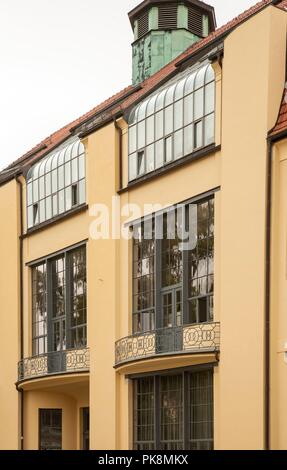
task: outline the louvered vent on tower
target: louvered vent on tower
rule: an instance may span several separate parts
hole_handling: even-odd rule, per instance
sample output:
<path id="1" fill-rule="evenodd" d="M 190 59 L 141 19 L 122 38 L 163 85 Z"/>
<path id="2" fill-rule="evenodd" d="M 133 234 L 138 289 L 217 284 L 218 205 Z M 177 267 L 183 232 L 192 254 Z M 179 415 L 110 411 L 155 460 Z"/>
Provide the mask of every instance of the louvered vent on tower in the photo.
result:
<path id="1" fill-rule="evenodd" d="M 159 29 L 165 30 L 172 29 L 177 29 L 177 19 L 178 5 L 176 4 L 167 4 L 163 5 L 159 5 L 159 23 L 158 25 Z"/>
<path id="2" fill-rule="evenodd" d="M 188 16 L 188 28 L 191 32 L 200 37 L 203 37 L 203 14 L 199 10 L 189 7 Z"/>
<path id="3" fill-rule="evenodd" d="M 149 12 L 147 11 L 143 13 L 143 14 L 138 20 L 138 38 L 140 38 L 147 34 L 149 31 Z"/>

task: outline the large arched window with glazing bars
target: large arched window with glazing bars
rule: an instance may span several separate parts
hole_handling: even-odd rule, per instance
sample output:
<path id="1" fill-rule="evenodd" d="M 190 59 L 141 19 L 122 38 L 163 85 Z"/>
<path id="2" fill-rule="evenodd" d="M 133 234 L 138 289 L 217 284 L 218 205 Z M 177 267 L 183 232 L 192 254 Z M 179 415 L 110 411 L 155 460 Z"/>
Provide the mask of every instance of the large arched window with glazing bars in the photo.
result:
<path id="1" fill-rule="evenodd" d="M 83 145 L 78 138 L 71 143 L 58 151 L 44 158 L 30 169 L 27 175 L 27 212 L 28 228 L 32 228 L 59 215 L 69 211 L 78 206 L 85 203 L 86 198 L 85 181 L 85 150 Z"/>
<path id="2" fill-rule="evenodd" d="M 186 156 L 202 148 L 214 143 L 215 139 L 215 76 L 211 64 L 206 64 L 195 71 L 194 70 L 181 79 L 148 98 L 132 110 L 129 120 L 129 181 L 132 181 L 161 167 Z"/>

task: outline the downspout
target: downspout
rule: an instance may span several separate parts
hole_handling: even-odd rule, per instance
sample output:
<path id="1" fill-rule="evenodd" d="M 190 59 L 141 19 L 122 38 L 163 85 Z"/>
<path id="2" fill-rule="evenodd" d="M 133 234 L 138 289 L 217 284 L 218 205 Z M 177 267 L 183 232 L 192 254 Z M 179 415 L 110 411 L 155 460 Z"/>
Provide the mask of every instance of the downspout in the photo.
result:
<path id="1" fill-rule="evenodd" d="M 121 190 L 123 185 L 123 170 L 122 166 L 123 162 L 123 158 L 122 141 L 122 130 L 117 121 L 115 117 L 114 122 L 116 130 L 117 128 L 119 139 L 119 190 Z"/>
<path id="2" fill-rule="evenodd" d="M 270 450 L 270 410 L 271 406 L 270 399 L 270 384 L 271 380 L 270 375 L 270 300 L 271 278 L 271 231 L 272 209 L 272 140 L 268 138 L 267 143 L 267 192 L 266 196 L 267 200 L 266 209 L 266 253 L 265 276 L 265 328 L 264 337 L 265 359 L 265 389 L 264 393 L 265 397 L 264 412 L 264 450 Z"/>
<path id="3" fill-rule="evenodd" d="M 21 181 L 16 175 L 16 181 L 18 185 L 20 196 L 19 195 L 20 215 L 20 224 L 19 247 L 19 255 L 20 271 L 19 275 L 20 279 L 20 294 L 19 298 L 20 302 L 20 361 L 23 361 L 24 357 L 24 350 L 23 327 L 24 322 L 23 299 L 23 230 L 24 226 L 23 219 L 23 186 Z M 21 450 L 24 450 L 24 391 L 17 386 L 17 390 L 20 395 L 20 446 Z"/>

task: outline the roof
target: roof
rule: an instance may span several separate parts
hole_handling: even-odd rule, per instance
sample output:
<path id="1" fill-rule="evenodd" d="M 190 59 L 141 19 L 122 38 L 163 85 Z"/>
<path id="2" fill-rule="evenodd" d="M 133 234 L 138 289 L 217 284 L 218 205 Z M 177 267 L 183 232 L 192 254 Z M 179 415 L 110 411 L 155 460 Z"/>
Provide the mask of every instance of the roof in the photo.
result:
<path id="1" fill-rule="evenodd" d="M 177 0 L 143 0 L 141 3 L 131 10 L 128 14 L 132 27 L 134 27 L 134 22 L 139 16 L 145 10 L 153 5 L 158 5 L 166 3 L 170 3 L 172 1 L 179 1 Z M 191 5 L 191 6 L 199 8 L 205 10 L 206 14 L 208 14 L 210 21 L 211 29 L 215 31 L 216 25 L 216 19 L 215 14 L 214 7 L 200 0 L 182 0 L 186 3 Z"/>
<path id="2" fill-rule="evenodd" d="M 261 0 L 261 1 L 210 34 L 210 35 L 194 44 L 183 53 L 156 73 L 146 80 L 139 86 L 133 87 L 132 85 L 124 89 L 108 99 L 74 121 L 68 124 L 45 139 L 32 149 L 21 157 L 15 161 L 0 173 L 0 184 L 9 180 L 22 171 L 23 168 L 34 163 L 42 157 L 50 152 L 67 139 L 74 133 L 74 129 L 86 123 L 87 132 L 89 129 L 88 121 L 95 118 L 100 122 L 108 122 L 134 104 L 138 102 L 161 83 L 178 71 L 178 63 L 189 58 L 195 54 L 200 52 L 207 47 L 212 45 L 216 41 L 222 39 L 235 28 L 266 7 L 272 4 L 283 9 L 287 9 L 287 0 Z M 287 126 L 287 105 L 283 114 L 286 120 L 286 128 Z"/>

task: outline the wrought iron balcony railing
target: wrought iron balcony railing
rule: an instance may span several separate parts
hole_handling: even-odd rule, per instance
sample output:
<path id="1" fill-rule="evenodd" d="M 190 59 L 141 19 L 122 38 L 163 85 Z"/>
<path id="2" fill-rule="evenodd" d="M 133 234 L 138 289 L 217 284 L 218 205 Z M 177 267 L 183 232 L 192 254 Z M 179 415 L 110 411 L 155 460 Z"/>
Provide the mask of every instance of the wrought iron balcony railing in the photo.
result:
<path id="1" fill-rule="evenodd" d="M 159 329 L 150 332 L 140 333 L 124 338 L 116 342 L 115 349 L 115 362 L 116 366 L 129 362 L 147 358 L 152 358 L 160 355 L 173 354 L 193 354 L 205 352 L 218 352 L 220 349 L 220 323 L 203 323 L 201 324 L 186 325 L 178 327 Z"/>
<path id="2" fill-rule="evenodd" d="M 85 348 L 78 350 L 68 350 L 46 353 L 42 355 L 26 358 L 18 363 L 18 381 L 20 382 L 36 378 L 45 377 L 51 375 L 84 372 L 88 372 L 90 364 L 89 363 L 89 349 Z"/>

